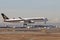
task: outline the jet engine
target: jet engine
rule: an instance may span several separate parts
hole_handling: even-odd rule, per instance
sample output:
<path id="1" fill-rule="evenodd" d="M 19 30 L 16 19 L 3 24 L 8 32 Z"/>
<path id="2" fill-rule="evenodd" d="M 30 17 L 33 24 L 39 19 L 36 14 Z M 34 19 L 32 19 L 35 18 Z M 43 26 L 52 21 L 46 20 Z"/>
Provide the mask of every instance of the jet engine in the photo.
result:
<path id="1" fill-rule="evenodd" d="M 28 23 L 34 23 L 34 21 L 33 20 L 29 20 Z"/>

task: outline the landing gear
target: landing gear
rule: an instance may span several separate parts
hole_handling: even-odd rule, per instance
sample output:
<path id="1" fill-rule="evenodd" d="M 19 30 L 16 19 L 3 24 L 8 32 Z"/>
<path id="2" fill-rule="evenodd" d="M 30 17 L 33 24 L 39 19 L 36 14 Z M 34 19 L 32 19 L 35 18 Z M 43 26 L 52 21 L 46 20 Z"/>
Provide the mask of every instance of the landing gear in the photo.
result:
<path id="1" fill-rule="evenodd" d="M 27 27 L 27 23 L 26 25 L 24 22 L 23 27 Z"/>

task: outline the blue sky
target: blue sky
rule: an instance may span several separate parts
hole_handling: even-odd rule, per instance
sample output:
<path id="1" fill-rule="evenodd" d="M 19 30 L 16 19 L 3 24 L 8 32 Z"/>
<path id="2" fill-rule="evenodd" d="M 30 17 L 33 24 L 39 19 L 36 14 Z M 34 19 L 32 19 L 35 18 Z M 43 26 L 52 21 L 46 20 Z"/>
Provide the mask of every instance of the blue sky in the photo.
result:
<path id="1" fill-rule="evenodd" d="M 41 17 L 54 18 L 60 18 L 60 0 L 0 0 L 0 14 L 2 12 L 9 16 L 10 17 Z M 1 17 L 1 16 L 0 15 L 0 17 Z"/>

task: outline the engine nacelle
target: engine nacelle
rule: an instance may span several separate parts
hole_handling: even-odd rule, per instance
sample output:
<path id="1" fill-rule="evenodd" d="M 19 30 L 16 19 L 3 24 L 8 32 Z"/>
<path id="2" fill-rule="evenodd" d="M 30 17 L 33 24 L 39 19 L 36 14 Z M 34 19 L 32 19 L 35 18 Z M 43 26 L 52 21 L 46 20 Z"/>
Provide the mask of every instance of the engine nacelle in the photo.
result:
<path id="1" fill-rule="evenodd" d="M 34 23 L 34 21 L 30 20 L 29 19 L 28 23 Z"/>

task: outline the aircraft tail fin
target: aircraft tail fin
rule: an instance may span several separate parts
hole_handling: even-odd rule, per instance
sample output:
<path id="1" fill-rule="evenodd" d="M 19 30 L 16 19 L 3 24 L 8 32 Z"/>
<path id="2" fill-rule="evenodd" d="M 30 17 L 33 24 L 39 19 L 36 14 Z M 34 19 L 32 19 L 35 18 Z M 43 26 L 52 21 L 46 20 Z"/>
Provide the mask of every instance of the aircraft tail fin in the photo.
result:
<path id="1" fill-rule="evenodd" d="M 3 13 L 1 13 L 1 14 L 4 20 L 5 19 L 10 19 Z"/>

